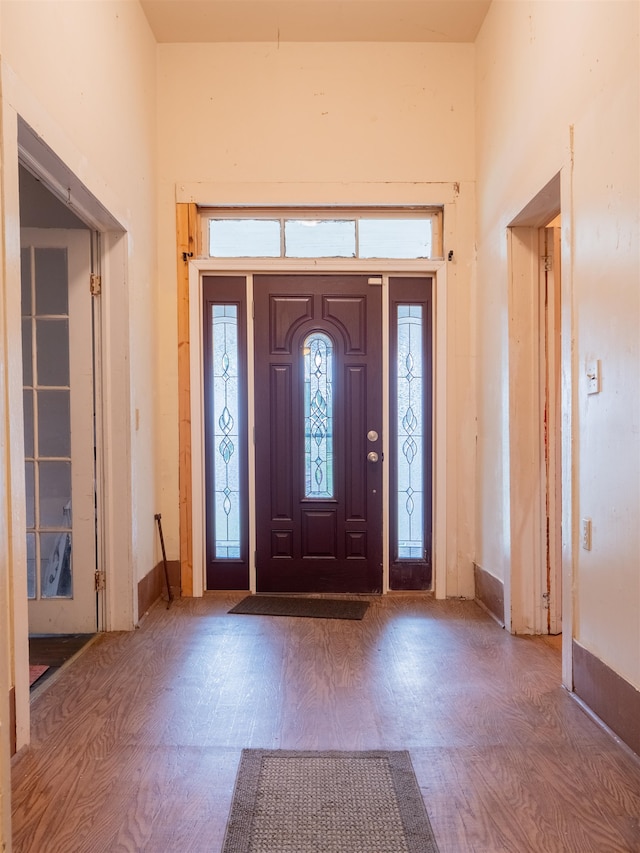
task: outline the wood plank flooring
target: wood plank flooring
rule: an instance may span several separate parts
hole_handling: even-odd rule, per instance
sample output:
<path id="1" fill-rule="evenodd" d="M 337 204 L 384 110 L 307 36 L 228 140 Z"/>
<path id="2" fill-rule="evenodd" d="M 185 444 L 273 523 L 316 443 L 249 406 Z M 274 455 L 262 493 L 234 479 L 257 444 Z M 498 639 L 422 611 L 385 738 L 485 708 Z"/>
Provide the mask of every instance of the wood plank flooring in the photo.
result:
<path id="1" fill-rule="evenodd" d="M 441 853 L 615 853 L 640 851 L 640 762 L 597 727 L 560 686 L 560 653 L 552 642 L 506 635 L 475 603 L 408 596 L 373 598 L 363 622 L 227 615 L 242 594 L 218 594 L 154 607 L 134 633 L 102 635 L 32 702 L 33 743 L 12 760 L 14 849 L 18 853 L 104 853 L 145 850 L 151 853 L 217 853 L 221 848 L 240 752 L 243 747 L 323 749 L 409 749 Z"/>

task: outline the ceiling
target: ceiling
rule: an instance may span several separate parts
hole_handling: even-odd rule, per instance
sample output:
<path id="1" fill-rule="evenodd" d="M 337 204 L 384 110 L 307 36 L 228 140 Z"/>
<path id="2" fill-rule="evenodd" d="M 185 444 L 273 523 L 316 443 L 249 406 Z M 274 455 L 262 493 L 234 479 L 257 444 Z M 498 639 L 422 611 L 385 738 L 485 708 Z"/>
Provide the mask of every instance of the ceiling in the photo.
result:
<path id="1" fill-rule="evenodd" d="M 492 0 L 141 0 L 141 4 L 158 42 L 324 42 L 474 42 Z"/>

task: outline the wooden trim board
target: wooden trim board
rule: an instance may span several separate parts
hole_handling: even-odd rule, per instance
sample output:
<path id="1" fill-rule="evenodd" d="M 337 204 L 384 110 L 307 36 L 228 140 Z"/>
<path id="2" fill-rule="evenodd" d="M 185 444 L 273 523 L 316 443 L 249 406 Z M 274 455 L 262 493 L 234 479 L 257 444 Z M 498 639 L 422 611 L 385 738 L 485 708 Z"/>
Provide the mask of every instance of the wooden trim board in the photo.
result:
<path id="1" fill-rule="evenodd" d="M 475 599 L 486 611 L 490 613 L 503 628 L 505 624 L 504 613 L 504 587 L 503 582 L 474 563 Z"/>
<path id="2" fill-rule="evenodd" d="M 164 573 L 164 565 L 161 560 L 138 583 L 138 620 L 143 616 L 157 599 L 166 594 L 166 585 Z M 180 560 L 167 561 L 169 580 L 174 595 L 181 589 L 180 578 Z"/>
<path id="3" fill-rule="evenodd" d="M 177 203 L 176 208 L 177 250 L 177 307 L 178 329 L 178 383 L 179 427 L 179 507 L 180 529 L 180 554 L 182 595 L 191 597 L 193 593 L 192 512 L 191 429 L 190 351 L 189 314 L 189 259 L 197 256 L 198 244 L 198 219 L 196 204 Z"/>
<path id="4" fill-rule="evenodd" d="M 636 753 L 640 755 L 640 691 L 616 673 L 607 665 L 573 639 L 572 643 L 574 692 L 598 717 Z"/>

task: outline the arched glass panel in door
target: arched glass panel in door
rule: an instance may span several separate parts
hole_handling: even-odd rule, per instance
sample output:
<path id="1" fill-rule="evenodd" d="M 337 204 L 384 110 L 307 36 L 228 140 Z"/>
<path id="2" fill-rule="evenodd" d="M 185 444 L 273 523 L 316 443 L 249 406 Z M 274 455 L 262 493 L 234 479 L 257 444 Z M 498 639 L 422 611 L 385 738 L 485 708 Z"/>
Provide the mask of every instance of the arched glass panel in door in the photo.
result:
<path id="1" fill-rule="evenodd" d="M 303 346 L 304 372 L 304 428 L 305 450 L 305 498 L 326 498 L 334 497 L 333 416 L 333 347 L 330 337 L 323 333 L 314 332 L 305 339 Z"/>

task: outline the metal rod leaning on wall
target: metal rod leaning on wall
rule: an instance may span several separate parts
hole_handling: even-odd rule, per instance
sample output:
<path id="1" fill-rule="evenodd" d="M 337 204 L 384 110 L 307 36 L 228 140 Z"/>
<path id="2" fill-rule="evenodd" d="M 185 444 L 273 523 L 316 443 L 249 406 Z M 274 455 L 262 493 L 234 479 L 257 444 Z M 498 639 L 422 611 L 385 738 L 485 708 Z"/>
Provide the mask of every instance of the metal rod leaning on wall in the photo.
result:
<path id="1" fill-rule="evenodd" d="M 167 589 L 168 599 L 167 610 L 170 607 L 173 600 L 173 596 L 170 585 L 166 555 L 164 540 L 161 522 L 161 514 L 157 513 L 154 517 L 157 523 L 161 546 L 163 561 L 165 580 Z"/>

